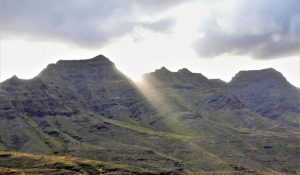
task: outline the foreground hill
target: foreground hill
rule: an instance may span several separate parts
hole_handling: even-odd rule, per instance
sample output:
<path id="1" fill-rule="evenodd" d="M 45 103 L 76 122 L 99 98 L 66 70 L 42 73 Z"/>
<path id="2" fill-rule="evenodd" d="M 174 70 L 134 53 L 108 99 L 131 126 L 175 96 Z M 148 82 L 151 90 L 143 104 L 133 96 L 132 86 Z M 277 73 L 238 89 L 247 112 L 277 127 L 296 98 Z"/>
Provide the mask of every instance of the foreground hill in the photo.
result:
<path id="1" fill-rule="evenodd" d="M 274 70 L 264 70 L 245 73 L 241 72 L 230 82 L 226 83 L 219 80 L 211 80 L 198 73 L 193 73 L 186 69 L 182 69 L 177 72 L 172 72 L 164 68 L 145 75 L 145 82 L 137 85 L 116 69 L 115 64 L 105 57 L 100 55 L 94 58 L 86 60 L 68 60 L 59 61 L 55 64 L 51 64 L 36 77 L 30 80 L 22 80 L 14 77 L 1 83 L 0 92 L 0 149 L 7 151 L 17 151 L 29 153 L 62 156 L 72 156 L 89 159 L 128 165 L 144 172 L 156 174 L 184 174 L 194 172 L 208 173 L 227 172 L 259 173 L 266 172 L 296 173 L 300 169 L 298 164 L 299 150 L 299 130 L 298 125 L 300 113 L 296 94 L 300 91 L 288 83 L 281 74 Z M 267 74 L 273 80 L 263 80 L 261 74 Z"/>
<path id="2" fill-rule="evenodd" d="M 98 161 L 96 160 L 90 160 L 73 157 L 54 156 L 31 154 L 26 153 L 6 152 L 0 151 L 0 174 L 44 174 L 48 175 L 59 174 L 95 174 L 128 174 L 126 175 L 135 174 L 150 174 L 152 173 L 140 169 L 123 164 L 116 164 Z"/>
<path id="3" fill-rule="evenodd" d="M 40 174 L 49 175 L 59 174 L 64 175 L 70 174 L 71 175 L 77 174 L 78 175 L 93 175 L 97 174 L 110 175 L 116 174 L 120 175 L 124 174 L 125 175 L 143 175 L 157 175 L 158 173 L 148 172 L 143 169 L 130 166 L 123 164 L 117 164 L 99 161 L 100 160 L 91 160 L 74 157 L 57 156 L 41 155 L 24 153 L 10 152 L 0 151 L 0 174 L 19 175 L 19 174 L 26 175 Z M 278 173 L 271 171 L 261 171 L 263 172 L 255 171 L 236 170 L 232 171 L 221 171 L 203 172 L 205 171 L 197 172 L 193 172 L 189 171 L 183 174 L 192 175 L 209 175 L 213 174 L 220 175 L 249 174 L 272 174 L 277 175 Z M 162 175 L 169 175 L 178 174 L 178 172 L 158 172 Z"/>

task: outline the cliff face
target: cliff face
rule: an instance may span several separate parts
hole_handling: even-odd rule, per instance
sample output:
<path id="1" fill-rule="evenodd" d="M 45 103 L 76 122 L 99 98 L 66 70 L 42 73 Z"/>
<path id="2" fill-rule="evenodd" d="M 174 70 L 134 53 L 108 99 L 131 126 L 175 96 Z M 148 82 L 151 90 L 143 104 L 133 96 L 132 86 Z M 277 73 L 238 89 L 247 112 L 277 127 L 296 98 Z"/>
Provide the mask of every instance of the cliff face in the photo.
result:
<path id="1" fill-rule="evenodd" d="M 256 71 L 245 71 L 238 73 L 228 84 L 220 80 L 209 79 L 199 73 L 193 73 L 186 69 L 182 69 L 177 72 L 171 72 L 164 67 L 144 76 L 150 95 L 117 70 L 114 64 L 106 57 L 100 55 L 91 59 L 85 60 L 63 60 L 48 66 L 36 78 L 29 80 L 22 80 L 14 77 L 1 83 L 0 90 L 0 150 L 6 150 L 36 153 L 66 155 L 122 163 L 143 169 L 148 173 L 183 173 L 188 170 L 197 172 L 222 171 L 231 171 L 257 173 L 272 170 L 282 172 L 295 172 L 297 168 L 298 147 L 297 138 L 299 115 L 299 90 L 288 83 L 280 73 L 272 69 Z"/>

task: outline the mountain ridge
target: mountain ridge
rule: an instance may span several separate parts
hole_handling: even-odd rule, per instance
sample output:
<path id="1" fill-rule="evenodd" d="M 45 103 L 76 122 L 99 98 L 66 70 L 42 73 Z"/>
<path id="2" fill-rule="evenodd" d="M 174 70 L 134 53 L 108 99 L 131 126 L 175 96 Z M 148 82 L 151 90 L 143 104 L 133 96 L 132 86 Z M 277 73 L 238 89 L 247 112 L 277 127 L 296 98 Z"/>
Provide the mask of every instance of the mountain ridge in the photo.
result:
<path id="1" fill-rule="evenodd" d="M 83 62 L 89 63 L 87 62 L 94 63 L 98 63 L 108 61 L 106 62 L 114 66 L 116 65 L 108 58 L 101 54 L 98 55 L 88 59 L 60 60 L 56 61 L 56 63 L 51 63 L 46 66 L 40 73 L 32 78 L 26 79 L 20 78 L 16 75 L 14 75 L 11 77 L 7 79 L 0 82 L 0 84 L 10 79 L 12 79 L 16 78 L 22 80 L 30 80 L 40 76 L 40 74 L 50 66 L 62 64 L 67 64 L 74 63 L 72 64 L 81 63 L 85 63 Z M 217 78 L 209 78 L 211 79 L 209 80 L 214 80 L 223 82 L 227 84 L 231 82 L 236 76 L 244 73 L 255 72 L 263 71 L 263 72 L 267 71 L 268 72 L 280 73 L 283 78 L 287 81 L 288 81 L 283 75 L 282 73 L 271 67 L 269 68 L 258 69 L 248 70 L 241 70 L 234 75 L 232 76 L 231 80 L 227 82 L 221 79 Z M 164 66 L 163 66 L 160 68 L 155 70 L 154 72 L 162 72 L 160 71 L 173 73 L 175 72 L 180 73 L 188 73 L 197 74 L 201 75 L 206 78 L 209 79 L 202 74 L 203 73 L 198 73 L 190 71 L 188 68 L 181 68 L 176 71 L 171 71 Z M 298 87 L 294 85 L 289 82 L 292 86 L 299 89 L 300 87 Z M 150 73 L 148 73 L 143 74 L 146 75 Z"/>

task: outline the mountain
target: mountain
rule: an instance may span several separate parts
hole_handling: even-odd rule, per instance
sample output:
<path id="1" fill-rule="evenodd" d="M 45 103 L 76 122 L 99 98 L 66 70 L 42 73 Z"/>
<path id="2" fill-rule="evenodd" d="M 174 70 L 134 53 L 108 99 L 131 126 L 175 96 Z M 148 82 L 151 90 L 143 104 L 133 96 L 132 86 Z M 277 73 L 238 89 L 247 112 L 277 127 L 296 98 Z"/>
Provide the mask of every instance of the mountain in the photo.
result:
<path id="1" fill-rule="evenodd" d="M 299 150 L 297 121 L 299 120 L 299 98 L 294 94 L 299 93 L 299 89 L 289 84 L 280 73 L 274 70 L 248 71 L 238 73 L 229 84 L 217 79 L 209 79 L 199 73 L 193 73 L 186 69 L 181 69 L 177 72 L 172 72 L 164 67 L 144 76 L 144 82 L 136 84 L 119 71 L 111 61 L 102 54 L 91 59 L 83 60 L 62 60 L 48 66 L 37 76 L 30 80 L 22 80 L 15 76 L 1 83 L 0 90 L 0 150 L 24 152 L 39 155 L 78 157 L 85 159 L 103 161 L 112 164 L 125 164 L 146 174 L 230 174 L 241 173 L 248 174 L 277 173 L 296 173 L 299 169 L 298 164 Z"/>

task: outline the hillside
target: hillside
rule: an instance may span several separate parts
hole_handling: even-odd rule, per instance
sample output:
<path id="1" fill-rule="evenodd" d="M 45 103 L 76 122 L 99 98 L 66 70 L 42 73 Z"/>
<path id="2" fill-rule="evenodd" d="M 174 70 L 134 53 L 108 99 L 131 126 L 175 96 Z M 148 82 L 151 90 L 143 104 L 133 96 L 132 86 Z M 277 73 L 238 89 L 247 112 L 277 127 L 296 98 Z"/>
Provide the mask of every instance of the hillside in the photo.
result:
<path id="1" fill-rule="evenodd" d="M 44 174 L 48 175 L 59 174 L 117 174 L 150 174 L 152 173 L 137 168 L 131 167 L 127 165 L 121 164 L 116 164 L 98 161 L 94 160 L 90 160 L 73 157 L 54 156 L 31 154 L 26 153 L 6 152 L 0 151 L 0 174 L 36 174 Z"/>
<path id="2" fill-rule="evenodd" d="M 275 70 L 247 71 L 238 73 L 231 82 L 227 83 L 217 80 L 211 80 L 199 73 L 193 73 L 186 69 L 182 69 L 177 72 L 171 72 L 164 67 L 146 75 L 142 84 L 136 84 L 119 71 L 111 61 L 102 54 L 94 58 L 85 60 L 62 60 L 48 66 L 36 77 L 30 80 L 24 80 L 14 77 L 1 83 L 0 92 L 0 150 L 22 152 L 40 155 L 80 157 L 81 159 L 98 160 L 115 164 L 123 164 L 139 171 L 155 174 L 183 174 L 192 173 L 217 174 L 252 173 L 260 174 L 266 172 L 273 173 L 277 172 L 295 174 L 300 171 L 298 161 L 299 153 L 299 130 L 298 126 L 300 113 L 299 94 L 299 89 L 289 84 L 281 74 Z M 5 158 L 5 162 L 11 161 Z"/>

